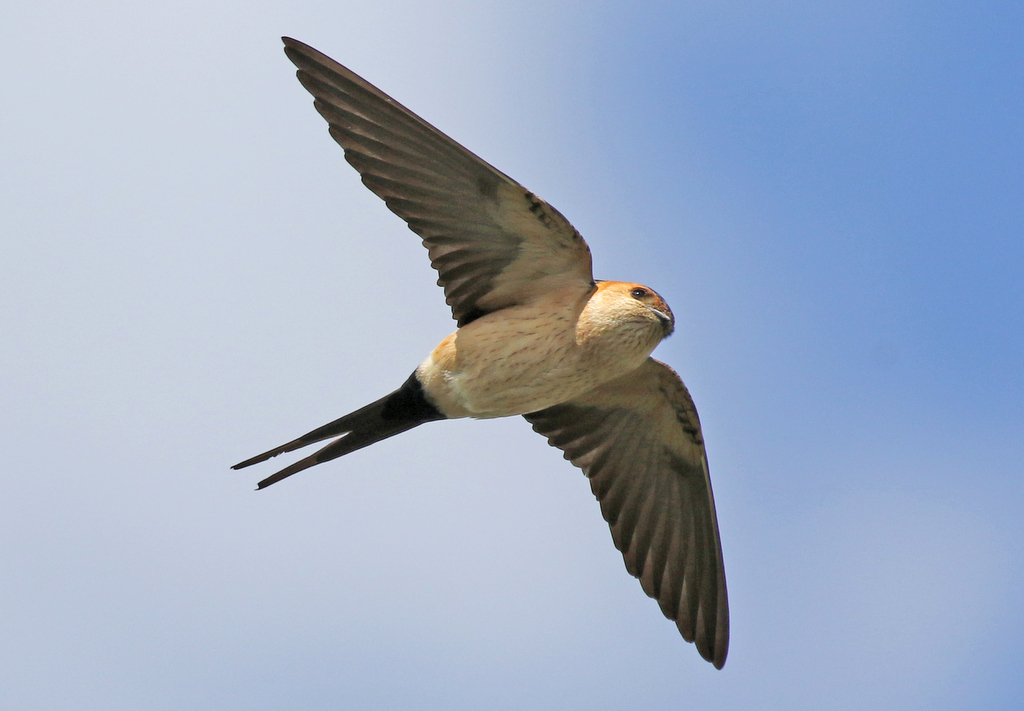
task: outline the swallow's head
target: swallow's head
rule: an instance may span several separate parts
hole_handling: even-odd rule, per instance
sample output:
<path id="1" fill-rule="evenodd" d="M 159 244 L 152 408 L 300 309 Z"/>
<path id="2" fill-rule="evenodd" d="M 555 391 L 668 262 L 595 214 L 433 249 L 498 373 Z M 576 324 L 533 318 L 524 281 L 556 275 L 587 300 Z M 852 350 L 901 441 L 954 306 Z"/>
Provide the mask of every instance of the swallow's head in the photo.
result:
<path id="1" fill-rule="evenodd" d="M 648 313 L 654 316 L 663 331 L 662 339 L 674 333 L 674 316 L 670 308 L 663 298 L 656 292 L 648 287 L 637 284 L 627 284 L 631 298 L 646 308 Z"/>
<path id="2" fill-rule="evenodd" d="M 674 317 L 671 310 L 663 298 L 652 289 L 640 284 L 625 282 L 603 281 L 598 283 L 597 289 L 586 309 L 582 320 L 588 323 L 588 330 L 593 329 L 593 333 L 614 331 L 630 339 L 649 343 L 651 348 L 674 331 Z"/>

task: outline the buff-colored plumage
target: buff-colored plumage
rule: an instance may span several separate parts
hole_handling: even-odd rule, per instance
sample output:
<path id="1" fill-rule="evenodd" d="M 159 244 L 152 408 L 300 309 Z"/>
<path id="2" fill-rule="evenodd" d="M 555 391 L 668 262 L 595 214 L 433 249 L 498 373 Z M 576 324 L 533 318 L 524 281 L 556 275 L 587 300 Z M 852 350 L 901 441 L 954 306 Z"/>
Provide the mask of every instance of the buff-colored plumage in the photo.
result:
<path id="1" fill-rule="evenodd" d="M 286 52 L 335 138 L 366 184 L 422 238 L 459 328 L 439 343 L 402 387 L 382 399 L 288 443 L 234 466 L 239 469 L 321 440 L 338 439 L 259 483 L 261 489 L 297 472 L 432 420 L 468 417 L 485 418 L 521 415 L 587 475 L 628 569 L 707 660 L 721 669 L 728 649 L 728 605 L 720 541 L 703 440 L 696 411 L 685 386 L 673 370 L 649 355 L 674 328 L 673 312 L 656 292 L 640 284 L 593 280 L 589 248 L 579 234 L 558 211 L 339 64 L 304 44 L 285 38 Z"/>

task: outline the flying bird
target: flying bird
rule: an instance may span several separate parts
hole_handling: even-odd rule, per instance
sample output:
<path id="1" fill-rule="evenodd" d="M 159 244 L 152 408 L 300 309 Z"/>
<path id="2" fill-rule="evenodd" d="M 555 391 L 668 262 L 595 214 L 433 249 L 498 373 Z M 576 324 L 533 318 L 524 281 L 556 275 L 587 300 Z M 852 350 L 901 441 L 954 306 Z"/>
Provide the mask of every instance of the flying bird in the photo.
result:
<path id="1" fill-rule="evenodd" d="M 298 67 L 297 76 L 363 182 L 422 239 L 457 324 L 457 331 L 444 338 L 396 391 L 343 417 L 233 467 L 237 470 L 327 439 L 333 442 L 258 483 L 261 489 L 312 466 L 326 462 L 431 421 L 458 418 L 490 418 L 520 415 L 587 476 L 628 571 L 706 660 L 721 669 L 727 656 L 729 629 L 727 594 L 719 532 L 701 427 L 693 401 L 678 374 L 649 355 L 674 330 L 674 315 L 659 293 L 641 284 L 593 279 L 590 249 L 579 233 L 556 209 L 340 64 L 301 42 L 283 37 L 286 55 Z"/>

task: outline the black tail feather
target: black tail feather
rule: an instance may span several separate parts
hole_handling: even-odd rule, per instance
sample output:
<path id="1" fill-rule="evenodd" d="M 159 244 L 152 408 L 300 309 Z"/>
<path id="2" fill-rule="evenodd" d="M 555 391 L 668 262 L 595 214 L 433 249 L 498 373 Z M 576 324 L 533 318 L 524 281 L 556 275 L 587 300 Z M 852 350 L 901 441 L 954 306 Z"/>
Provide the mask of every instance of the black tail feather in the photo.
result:
<path id="1" fill-rule="evenodd" d="M 309 456 L 291 465 L 258 483 L 258 489 L 263 489 L 293 474 L 313 466 L 342 456 L 413 428 L 423 422 L 407 422 L 388 427 L 376 427 L 371 430 L 356 429 L 331 443 Z"/>
<path id="2" fill-rule="evenodd" d="M 351 431 L 357 427 L 359 422 L 372 421 L 378 418 L 387 400 L 399 392 L 396 391 L 358 410 L 348 414 L 332 422 L 317 428 L 292 441 L 232 466 L 231 468 L 237 470 L 265 461 L 280 454 L 292 451 Z"/>
<path id="3" fill-rule="evenodd" d="M 426 422 L 446 418 L 428 399 L 414 372 L 399 389 L 382 398 L 339 419 L 318 428 L 290 442 L 237 464 L 232 469 L 241 469 L 264 461 L 280 454 L 340 435 L 345 435 L 311 455 L 285 468 L 260 482 L 257 488 L 262 489 L 293 474 L 320 463 L 334 459 L 410 429 Z"/>

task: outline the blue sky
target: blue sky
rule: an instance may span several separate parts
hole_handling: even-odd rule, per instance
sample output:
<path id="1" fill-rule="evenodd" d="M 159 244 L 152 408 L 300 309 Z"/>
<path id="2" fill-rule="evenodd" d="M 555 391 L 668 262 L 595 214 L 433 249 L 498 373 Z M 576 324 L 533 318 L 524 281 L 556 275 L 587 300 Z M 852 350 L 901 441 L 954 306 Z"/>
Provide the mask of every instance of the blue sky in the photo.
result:
<path id="1" fill-rule="evenodd" d="M 1024 552 L 1024 121 L 1024 8 L 1012 2 L 867 2 L 479 3 L 323 3 L 27 4 L 5 11 L 9 36 L 0 50 L 0 442 L 6 455 L 0 504 L 0 707 L 18 709 L 260 709 L 411 708 L 432 709 L 1019 709 L 1024 702 Z M 729 661 L 721 673 L 702 661 L 626 573 L 584 478 L 520 420 L 433 423 L 255 494 L 260 475 L 227 467 L 394 389 L 453 324 L 418 239 L 357 181 L 280 51 L 279 35 L 293 35 L 341 61 L 557 206 L 589 240 L 597 275 L 652 285 L 673 305 L 678 332 L 655 353 L 683 374 L 702 416 L 719 513 L 734 622 Z"/>

